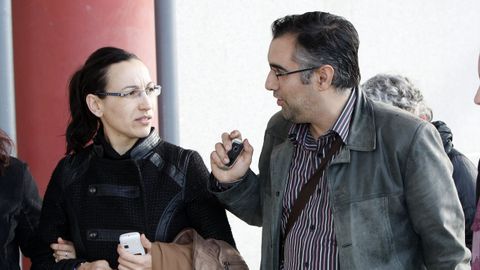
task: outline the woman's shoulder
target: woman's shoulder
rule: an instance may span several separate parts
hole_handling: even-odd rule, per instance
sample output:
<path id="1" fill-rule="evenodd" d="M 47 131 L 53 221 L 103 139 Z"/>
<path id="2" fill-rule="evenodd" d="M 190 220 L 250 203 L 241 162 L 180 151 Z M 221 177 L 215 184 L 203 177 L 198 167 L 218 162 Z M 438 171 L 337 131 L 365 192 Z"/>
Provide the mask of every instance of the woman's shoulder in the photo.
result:
<path id="1" fill-rule="evenodd" d="M 205 167 L 204 163 L 200 155 L 197 151 L 191 149 L 187 149 L 177 145 L 167 142 L 163 141 L 154 151 L 160 156 L 163 161 L 170 165 L 175 167 L 184 173 L 186 173 L 189 167 Z"/>
<path id="2" fill-rule="evenodd" d="M 84 162 L 86 160 L 87 160 L 93 151 L 93 144 L 90 144 L 78 152 L 68 154 L 63 157 L 59 162 L 59 164 L 63 164 L 68 163 L 68 165 L 72 165 Z"/>
<path id="3" fill-rule="evenodd" d="M 19 179 L 14 182 L 19 182 L 23 177 L 24 174 L 27 169 L 27 164 L 23 161 L 14 157 L 10 157 L 7 165 L 3 174 L 3 178 L 14 179 Z"/>
<path id="4" fill-rule="evenodd" d="M 25 185 L 30 183 L 25 182 L 30 178 L 25 177 L 25 174 L 29 173 L 27 164 L 23 161 L 14 157 L 10 157 L 8 165 L 5 169 L 4 173 L 0 177 L 0 184 L 3 188 L 3 192 L 9 193 L 9 196 L 14 196 L 20 198 L 21 191 Z"/>
<path id="5" fill-rule="evenodd" d="M 94 146 L 90 145 L 77 152 L 68 154 L 61 158 L 56 167 L 52 175 L 52 180 L 56 179 L 61 182 L 65 184 L 71 181 L 63 181 L 66 179 L 71 180 L 73 179 L 72 175 L 76 174 L 77 171 L 85 167 L 92 153 L 93 147 Z"/>
<path id="6" fill-rule="evenodd" d="M 9 164 L 7 167 L 8 169 L 22 171 L 26 170 L 27 166 L 27 163 L 15 157 L 12 157 L 12 155 L 9 159 Z"/>
<path id="7" fill-rule="evenodd" d="M 187 149 L 177 145 L 164 141 L 162 141 L 154 151 L 161 155 L 164 159 L 169 160 L 188 159 L 193 155 L 199 155 L 197 151 L 191 149 Z"/>

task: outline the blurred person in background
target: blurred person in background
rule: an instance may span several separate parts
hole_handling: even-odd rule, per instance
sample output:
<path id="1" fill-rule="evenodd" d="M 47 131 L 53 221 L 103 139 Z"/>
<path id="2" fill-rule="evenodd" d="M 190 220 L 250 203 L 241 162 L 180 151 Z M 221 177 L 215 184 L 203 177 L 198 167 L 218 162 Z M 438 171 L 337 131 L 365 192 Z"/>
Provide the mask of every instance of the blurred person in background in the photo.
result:
<path id="1" fill-rule="evenodd" d="M 39 246 L 37 235 L 37 228 L 40 216 L 41 202 L 36 184 L 30 172 L 26 163 L 10 155 L 13 145 L 11 140 L 3 130 L 0 130 L 0 218 L 0 269 L 11 270 L 20 269 L 19 260 L 20 256 L 19 248 L 25 256 L 29 257 L 33 263 L 41 253 Z"/>

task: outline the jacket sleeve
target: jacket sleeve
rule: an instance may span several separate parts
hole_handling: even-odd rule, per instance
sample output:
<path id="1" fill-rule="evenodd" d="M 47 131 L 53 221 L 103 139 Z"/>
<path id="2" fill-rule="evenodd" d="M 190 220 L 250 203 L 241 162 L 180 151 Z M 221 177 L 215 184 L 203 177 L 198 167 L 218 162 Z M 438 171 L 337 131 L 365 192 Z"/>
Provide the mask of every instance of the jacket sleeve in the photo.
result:
<path id="1" fill-rule="evenodd" d="M 456 153 L 451 159 L 453 167 L 453 177 L 457 191 L 463 210 L 465 218 L 465 239 L 467 247 L 471 250 L 472 242 L 472 236 L 473 236 L 471 228 L 474 219 L 476 206 L 475 195 L 475 185 L 477 173 L 475 166 L 467 157 L 457 151 Z"/>
<path id="2" fill-rule="evenodd" d="M 62 182 L 64 176 L 63 171 L 66 160 L 64 158 L 57 166 L 54 171 L 51 179 L 49 183 L 44 197 L 39 226 L 38 230 L 39 246 L 40 250 L 48 250 L 48 252 L 32 261 L 32 270 L 43 269 L 48 269 L 61 270 L 59 269 L 71 270 L 78 264 L 86 260 L 76 259 L 62 260 L 56 264 L 54 260 L 53 253 L 49 245 L 56 242 L 58 237 L 61 237 L 65 239 L 71 239 L 69 232 L 68 221 L 66 213 L 64 208 Z"/>
<path id="3" fill-rule="evenodd" d="M 46 254 L 52 255 L 49 249 L 41 248 L 39 241 L 37 232 L 40 215 L 41 206 L 42 202 L 39 196 L 36 184 L 26 164 L 23 164 L 22 173 L 22 178 L 23 188 L 22 192 L 23 196 L 18 219 L 18 225 L 15 232 L 16 242 L 18 242 L 21 250 L 24 255 L 28 257 L 34 262 L 40 257 Z"/>
<path id="4" fill-rule="evenodd" d="M 264 136 L 264 141 L 259 160 L 259 169 L 260 173 L 257 176 L 252 170 L 248 170 L 245 176 L 238 182 L 226 190 L 222 191 L 216 189 L 216 181 L 212 174 L 209 186 L 210 191 L 215 194 L 218 199 L 223 203 L 228 210 L 247 223 L 251 225 L 259 226 L 263 226 L 263 210 L 269 207 L 264 205 L 265 200 L 272 196 L 271 191 L 270 161 L 272 152 L 275 146 L 284 143 L 287 138 L 288 132 L 292 123 L 285 120 L 279 111 L 269 121 Z"/>
<path id="5" fill-rule="evenodd" d="M 261 198 L 259 182 L 258 178 L 252 170 L 248 170 L 246 175 L 238 182 L 229 188 L 223 191 L 218 190 L 215 186 L 217 181 L 212 174 L 209 186 L 210 192 L 214 194 L 225 207 L 228 210 L 242 220 L 251 225 L 262 226 L 262 221 Z"/>
<path id="6" fill-rule="evenodd" d="M 406 163 L 404 184 L 406 200 L 411 219 L 415 230 L 419 235 L 421 240 L 427 269 L 469 269 L 470 254 L 464 243 L 464 216 L 452 177 L 452 166 L 442 147 L 441 140 L 438 134 L 432 125 L 425 123 L 418 127 L 411 143 Z"/>
<path id="7" fill-rule="evenodd" d="M 207 191 L 207 184 L 209 175 L 208 170 L 205 165 L 200 156 L 197 152 L 193 152 L 190 158 L 187 168 L 185 198 L 187 214 L 190 222 L 195 230 L 206 239 L 207 238 L 212 238 L 225 241 L 235 247 L 235 244 L 225 210 L 215 197 Z"/>

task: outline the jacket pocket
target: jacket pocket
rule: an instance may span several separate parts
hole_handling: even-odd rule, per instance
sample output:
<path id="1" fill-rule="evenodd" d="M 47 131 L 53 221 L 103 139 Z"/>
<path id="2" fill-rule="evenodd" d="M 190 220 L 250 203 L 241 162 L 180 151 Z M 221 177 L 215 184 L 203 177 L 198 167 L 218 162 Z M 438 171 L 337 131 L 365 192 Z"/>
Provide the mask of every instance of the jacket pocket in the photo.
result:
<path id="1" fill-rule="evenodd" d="M 349 203 L 338 210 L 336 223 L 337 239 L 342 269 L 405 269 L 401 263 L 396 253 L 393 238 L 392 228 L 389 217 L 388 210 L 389 196 L 382 196 Z"/>

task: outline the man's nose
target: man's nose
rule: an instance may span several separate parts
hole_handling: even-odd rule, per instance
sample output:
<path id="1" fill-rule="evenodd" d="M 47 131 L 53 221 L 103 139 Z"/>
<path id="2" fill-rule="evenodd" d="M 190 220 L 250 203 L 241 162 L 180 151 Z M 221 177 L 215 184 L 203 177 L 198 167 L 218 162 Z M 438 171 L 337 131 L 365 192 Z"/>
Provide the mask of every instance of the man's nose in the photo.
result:
<path id="1" fill-rule="evenodd" d="M 265 83 L 265 88 L 268 90 L 276 90 L 278 89 L 278 85 L 279 83 L 278 79 L 273 70 L 270 70 L 267 76 Z"/>

